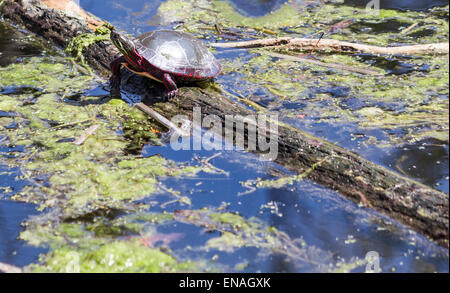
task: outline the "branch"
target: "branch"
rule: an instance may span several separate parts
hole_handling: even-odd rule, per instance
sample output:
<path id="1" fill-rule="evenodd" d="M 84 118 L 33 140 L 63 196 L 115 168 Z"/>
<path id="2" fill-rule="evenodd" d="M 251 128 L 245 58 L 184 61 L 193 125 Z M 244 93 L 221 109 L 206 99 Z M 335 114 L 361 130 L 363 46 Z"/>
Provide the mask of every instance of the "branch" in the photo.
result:
<path id="1" fill-rule="evenodd" d="M 1 263 L 0 261 L 0 272 L 3 273 L 23 273 L 23 270 L 21 268 L 14 266 L 11 265 L 6 263 Z"/>
<path id="2" fill-rule="evenodd" d="M 96 130 L 101 126 L 97 124 L 94 125 L 90 126 L 89 128 L 85 130 L 83 134 L 74 141 L 73 144 L 78 145 L 82 145 L 90 135 L 94 134 Z"/>
<path id="3" fill-rule="evenodd" d="M 353 43 L 330 39 L 322 39 L 319 43 L 316 48 L 317 51 L 328 52 L 363 53 L 389 55 L 402 55 L 425 54 L 449 54 L 449 43 L 442 43 L 418 45 L 414 45 L 391 47 L 382 47 Z M 302 50 L 312 50 L 317 43 L 317 39 L 282 37 L 278 38 L 272 38 L 238 42 L 216 43 L 211 46 L 219 48 L 249 48 L 272 47 L 293 49 Z"/>

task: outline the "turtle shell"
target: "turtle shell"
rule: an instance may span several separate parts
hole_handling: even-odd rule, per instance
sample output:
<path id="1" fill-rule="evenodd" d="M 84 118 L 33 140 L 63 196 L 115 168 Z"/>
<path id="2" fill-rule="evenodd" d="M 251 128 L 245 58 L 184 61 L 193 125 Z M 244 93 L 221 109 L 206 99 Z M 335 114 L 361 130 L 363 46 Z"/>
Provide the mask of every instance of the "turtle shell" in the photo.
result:
<path id="1" fill-rule="evenodd" d="M 211 78 L 217 76 L 220 72 L 221 68 L 214 56 L 203 43 L 203 42 L 192 36 L 185 33 L 167 30 L 160 30 L 142 34 L 135 39 L 136 48 L 139 54 L 151 64 L 163 71 L 177 75 L 196 78 Z"/>

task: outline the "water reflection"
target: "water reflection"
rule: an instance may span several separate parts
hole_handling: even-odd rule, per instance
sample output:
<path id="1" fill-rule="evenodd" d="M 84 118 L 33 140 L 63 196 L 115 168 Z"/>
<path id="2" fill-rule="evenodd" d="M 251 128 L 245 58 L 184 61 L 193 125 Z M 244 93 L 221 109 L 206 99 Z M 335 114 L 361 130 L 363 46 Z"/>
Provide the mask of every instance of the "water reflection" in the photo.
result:
<path id="1" fill-rule="evenodd" d="M 120 29 L 132 34 L 138 35 L 151 30 L 158 29 L 152 23 L 151 19 L 155 16 L 157 10 L 163 1 L 159 0 L 146 1 L 136 0 L 119 1 L 115 0 L 80 0 L 80 6 L 87 11 L 94 13 L 97 16 L 108 21 Z"/>
<path id="2" fill-rule="evenodd" d="M 449 191 L 449 180 L 448 176 L 449 164 L 449 149 L 448 144 L 435 140 L 427 140 L 411 145 L 406 145 L 391 151 L 385 158 L 385 163 L 390 165 L 395 170 L 409 177 L 415 178 L 425 184 L 442 190 L 448 193 Z"/>
<path id="3" fill-rule="evenodd" d="M 246 16 L 256 17 L 263 16 L 280 8 L 280 7 L 289 0 L 227 0 L 237 11 Z"/>
<path id="4" fill-rule="evenodd" d="M 20 224 L 32 215 L 38 214 L 35 205 L 16 202 L 11 201 L 7 199 L 12 193 L 19 191 L 27 182 L 15 180 L 19 174 L 17 169 L 12 170 L 4 166 L 0 165 L 0 262 L 2 262 L 21 267 L 33 262 L 37 261 L 39 254 L 45 252 L 46 249 L 29 246 L 23 241 L 16 239 L 23 228 Z M 4 146 L 1 151 L 5 151 Z"/>
<path id="5" fill-rule="evenodd" d="M 44 48 L 40 45 L 35 42 L 28 36 L 26 34 L 13 29 L 8 25 L 1 21 L 0 22 L 0 68 L 16 62 L 22 58 L 42 55 Z"/>

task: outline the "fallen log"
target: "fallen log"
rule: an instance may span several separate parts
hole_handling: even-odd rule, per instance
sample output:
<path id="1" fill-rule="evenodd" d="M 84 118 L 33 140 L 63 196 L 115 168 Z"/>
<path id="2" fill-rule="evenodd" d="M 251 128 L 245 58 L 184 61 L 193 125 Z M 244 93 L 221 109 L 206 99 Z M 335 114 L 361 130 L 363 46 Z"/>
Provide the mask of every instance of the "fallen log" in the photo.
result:
<path id="1" fill-rule="evenodd" d="M 382 213 L 425 235 L 443 246 L 448 247 L 449 218 L 448 197 L 445 193 L 438 191 L 371 162 L 352 152 L 288 125 L 280 123 L 277 131 L 278 149 L 279 153 L 276 162 L 297 173 L 301 174 L 308 170 L 306 178 L 337 191 L 344 196 Z M 67 11 L 58 6 L 52 6 L 53 1 L 25 0 L 3 0 L 0 10 L 2 16 L 53 42 L 57 46 L 66 47 L 73 38 L 84 33 L 91 33 L 101 21 L 93 15 L 86 13 L 81 14 L 74 10 Z M 256 113 L 235 99 L 231 99 L 229 95 L 195 87 L 182 87 L 177 97 L 167 102 L 153 104 L 152 109 L 165 116 L 170 118 L 176 115 L 183 114 L 191 118 L 194 107 L 200 107 L 203 115 L 215 114 L 224 123 L 226 115 L 239 115 L 244 117 Z M 83 52 L 85 59 L 100 75 L 109 76 L 109 62 L 118 56 L 118 52 L 110 42 L 101 41 L 93 44 Z"/>

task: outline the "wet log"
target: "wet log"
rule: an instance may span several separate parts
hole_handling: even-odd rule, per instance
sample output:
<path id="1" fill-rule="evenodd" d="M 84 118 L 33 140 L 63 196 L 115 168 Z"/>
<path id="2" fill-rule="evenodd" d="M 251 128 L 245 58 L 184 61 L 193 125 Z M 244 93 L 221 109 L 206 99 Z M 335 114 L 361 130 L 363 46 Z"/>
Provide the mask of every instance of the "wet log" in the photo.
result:
<path id="1" fill-rule="evenodd" d="M 448 248 L 449 216 L 448 196 L 444 193 L 424 185 L 371 162 L 352 152 L 288 125 L 280 123 L 276 135 L 278 142 L 278 155 L 276 162 L 299 174 L 309 171 L 307 178 L 322 185 L 335 190 L 347 198 L 376 210 L 396 220 Z M 69 0 L 61 0 L 56 7 L 53 0 L 4 0 L 0 5 L 0 11 L 2 16 L 63 48 L 75 37 L 83 33 L 90 33 L 102 21 L 91 14 L 75 9 L 70 5 L 64 6 L 61 2 L 69 4 Z M 182 87 L 177 97 L 167 102 L 162 102 L 151 105 L 153 109 L 168 118 L 181 114 L 191 117 L 194 107 L 200 107 L 203 115 L 216 115 L 223 123 L 227 115 L 239 115 L 244 116 L 256 114 L 237 99 L 232 99 L 229 95 L 195 87 Z M 98 74 L 105 77 L 109 75 L 109 63 L 119 53 L 110 42 L 102 42 L 93 43 L 84 53 L 85 59 Z M 270 134 L 267 130 L 266 135 Z"/>

